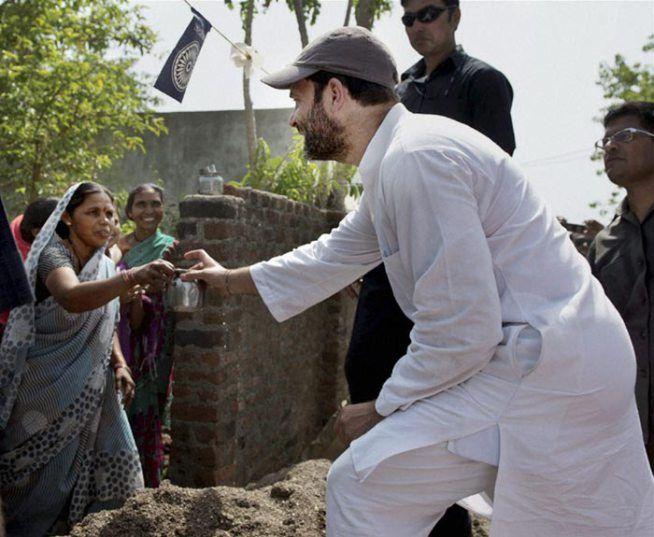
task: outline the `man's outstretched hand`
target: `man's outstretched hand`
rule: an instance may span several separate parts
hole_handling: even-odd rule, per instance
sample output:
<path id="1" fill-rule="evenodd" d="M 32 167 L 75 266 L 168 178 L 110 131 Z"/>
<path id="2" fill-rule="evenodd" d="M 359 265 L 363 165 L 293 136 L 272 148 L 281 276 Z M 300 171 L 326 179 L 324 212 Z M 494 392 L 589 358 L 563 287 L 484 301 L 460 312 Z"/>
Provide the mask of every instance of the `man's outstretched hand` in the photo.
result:
<path id="1" fill-rule="evenodd" d="M 197 261 L 188 271 L 181 275 L 182 281 L 189 281 L 200 280 L 206 283 L 210 287 L 223 291 L 225 286 L 225 274 L 227 270 L 210 256 L 204 249 L 188 251 L 184 254 L 184 258 Z"/>
<path id="2" fill-rule="evenodd" d="M 249 267 L 243 267 L 236 269 L 227 269 L 207 254 L 205 250 L 200 249 L 187 252 L 184 254 L 184 258 L 197 261 L 189 270 L 180 276 L 183 281 L 199 280 L 204 282 L 210 287 L 216 289 L 222 293 L 228 295 L 257 294 L 257 288 L 251 276 Z"/>
<path id="3" fill-rule="evenodd" d="M 346 405 L 341 410 L 335 424 L 335 431 L 339 438 L 348 445 L 354 440 L 358 438 L 367 432 L 384 418 L 376 412 L 375 405 L 375 400 L 363 403 Z"/>

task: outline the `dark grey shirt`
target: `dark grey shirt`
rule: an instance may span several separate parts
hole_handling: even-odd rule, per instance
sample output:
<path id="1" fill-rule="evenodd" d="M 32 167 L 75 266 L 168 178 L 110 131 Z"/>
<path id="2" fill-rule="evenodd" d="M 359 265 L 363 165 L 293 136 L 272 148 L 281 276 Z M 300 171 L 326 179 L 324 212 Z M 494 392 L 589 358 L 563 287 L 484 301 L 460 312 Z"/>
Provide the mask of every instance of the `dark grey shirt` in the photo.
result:
<path id="1" fill-rule="evenodd" d="M 654 295 L 654 206 L 641 224 L 630 210 L 625 197 L 611 223 L 599 233 L 591 245 L 588 256 L 594 276 L 600 281 L 607 295 L 621 315 L 627 327 L 635 350 L 637 361 L 636 398 L 645 440 L 651 443 L 650 435 L 654 436 L 653 380 L 652 370 L 654 355 L 654 322 L 651 299 Z"/>
<path id="2" fill-rule="evenodd" d="M 482 61 L 468 55 L 459 47 L 431 73 L 426 76 L 426 65 L 423 58 L 401 75 L 401 83 L 395 88 L 403 104 L 412 112 L 417 113 L 442 115 L 466 124 L 486 135 L 508 153 L 512 154 L 515 149 L 515 140 L 510 112 L 513 98 L 513 90 L 508 80 L 501 72 Z"/>
<path id="3" fill-rule="evenodd" d="M 51 295 L 45 284 L 48 276 L 53 270 L 63 267 L 68 267 L 75 270 L 75 259 L 70 251 L 57 236 L 53 237 L 44 248 L 40 254 L 37 271 L 36 292 L 37 303 L 40 303 Z"/>

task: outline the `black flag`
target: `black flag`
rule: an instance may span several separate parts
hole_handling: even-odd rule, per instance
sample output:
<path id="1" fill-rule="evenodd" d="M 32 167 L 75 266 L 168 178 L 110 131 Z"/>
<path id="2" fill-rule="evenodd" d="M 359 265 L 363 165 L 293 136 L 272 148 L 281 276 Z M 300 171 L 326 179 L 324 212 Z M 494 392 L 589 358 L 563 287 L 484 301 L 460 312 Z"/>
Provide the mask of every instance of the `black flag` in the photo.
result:
<path id="1" fill-rule="evenodd" d="M 205 38 L 212 25 L 195 9 L 191 8 L 193 18 L 170 55 L 155 83 L 154 87 L 181 103 Z"/>

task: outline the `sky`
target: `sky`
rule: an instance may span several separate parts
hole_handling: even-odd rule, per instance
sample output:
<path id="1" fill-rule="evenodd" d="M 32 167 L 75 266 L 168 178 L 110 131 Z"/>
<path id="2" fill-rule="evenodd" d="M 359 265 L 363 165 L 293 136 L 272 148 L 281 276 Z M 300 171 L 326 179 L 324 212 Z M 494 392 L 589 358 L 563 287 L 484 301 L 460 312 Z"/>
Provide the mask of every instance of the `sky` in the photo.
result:
<path id="1" fill-rule="evenodd" d="M 517 147 L 514 157 L 522 165 L 534 187 L 557 214 L 575 223 L 592 217 L 606 222 L 611 215 L 602 216 L 588 205 L 594 201 L 607 201 L 613 189 L 605 175 L 596 175 L 602 164 L 590 160 L 594 141 L 602 136 L 603 130 L 597 119 L 607 104 L 597 83 L 599 63 L 613 60 L 615 53 L 623 54 L 629 63 L 652 61 L 654 55 L 641 52 L 648 35 L 654 34 L 654 0 L 610 1 L 587 0 L 518 1 L 461 0 L 462 19 L 456 37 L 466 52 L 487 62 L 504 72 L 513 86 L 514 98 L 512 111 Z M 229 59 L 231 45 L 216 32 L 209 32 L 182 104 L 154 90 L 162 99 L 159 112 L 243 109 L 242 74 Z M 285 0 L 276 0 L 268 10 L 257 15 L 253 26 L 253 44 L 262 56 L 264 70 L 273 71 L 291 62 L 302 49 L 294 15 L 287 9 Z M 141 58 L 136 68 L 154 79 L 191 18 L 189 7 L 182 0 L 134 1 L 141 5 L 148 24 L 159 35 L 153 54 Z M 389 46 L 401 72 L 420 58 L 409 44 L 400 21 L 402 10 L 398 0 L 394 2 L 393 10 L 374 24 L 373 32 Z M 241 42 L 243 38 L 238 9 L 229 10 L 222 0 L 189 0 L 208 20 L 232 41 Z M 316 24 L 308 28 L 310 40 L 343 24 L 346 0 L 322 0 L 322 9 Z M 271 89 L 259 81 L 260 73 L 254 72 L 250 91 L 255 108 L 287 108 L 293 106 L 287 92 Z"/>

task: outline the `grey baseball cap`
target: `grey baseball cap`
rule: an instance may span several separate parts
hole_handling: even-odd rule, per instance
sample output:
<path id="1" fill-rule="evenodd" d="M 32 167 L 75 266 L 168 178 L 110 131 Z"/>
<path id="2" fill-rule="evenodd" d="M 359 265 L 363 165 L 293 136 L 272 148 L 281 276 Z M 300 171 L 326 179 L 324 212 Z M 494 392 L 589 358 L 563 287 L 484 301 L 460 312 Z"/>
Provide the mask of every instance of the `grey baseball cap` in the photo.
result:
<path id="1" fill-rule="evenodd" d="M 396 65 L 388 48 L 367 29 L 355 26 L 338 28 L 316 39 L 304 48 L 293 63 L 278 71 L 263 77 L 262 82 L 276 89 L 289 89 L 293 84 L 318 72 L 323 71 L 350 76 L 371 82 L 393 89 L 398 81 Z"/>

